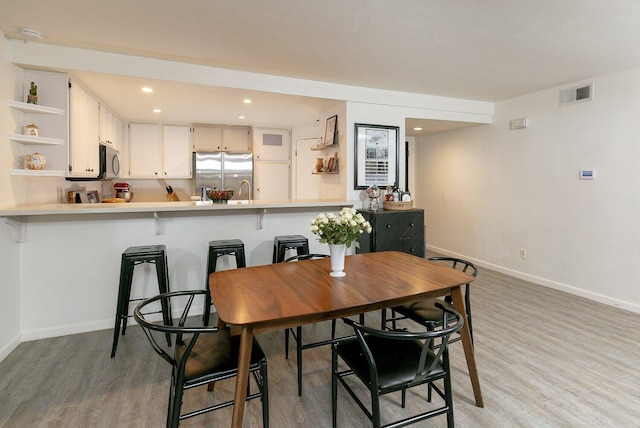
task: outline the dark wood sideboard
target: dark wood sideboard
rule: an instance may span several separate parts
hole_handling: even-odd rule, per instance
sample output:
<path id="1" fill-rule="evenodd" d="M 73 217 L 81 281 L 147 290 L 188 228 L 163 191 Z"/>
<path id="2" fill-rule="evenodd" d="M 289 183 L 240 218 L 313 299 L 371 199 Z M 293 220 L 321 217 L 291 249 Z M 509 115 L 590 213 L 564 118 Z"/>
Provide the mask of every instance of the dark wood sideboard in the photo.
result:
<path id="1" fill-rule="evenodd" d="M 358 241 L 360 246 L 355 253 L 363 253 L 395 250 L 425 258 L 424 209 L 401 210 L 380 210 L 376 211 L 366 210 L 357 210 L 371 223 L 372 229 L 371 234 L 362 234 Z"/>

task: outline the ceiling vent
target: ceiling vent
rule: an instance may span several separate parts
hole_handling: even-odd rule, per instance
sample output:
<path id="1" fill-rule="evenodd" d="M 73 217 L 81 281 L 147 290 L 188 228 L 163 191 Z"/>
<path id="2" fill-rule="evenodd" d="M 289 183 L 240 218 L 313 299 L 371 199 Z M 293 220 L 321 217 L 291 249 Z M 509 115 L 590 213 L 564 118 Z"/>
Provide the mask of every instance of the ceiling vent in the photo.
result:
<path id="1" fill-rule="evenodd" d="M 588 84 L 566 89 L 560 90 L 560 105 L 564 105 L 584 101 L 588 101 L 592 100 L 593 96 L 593 82 Z"/>

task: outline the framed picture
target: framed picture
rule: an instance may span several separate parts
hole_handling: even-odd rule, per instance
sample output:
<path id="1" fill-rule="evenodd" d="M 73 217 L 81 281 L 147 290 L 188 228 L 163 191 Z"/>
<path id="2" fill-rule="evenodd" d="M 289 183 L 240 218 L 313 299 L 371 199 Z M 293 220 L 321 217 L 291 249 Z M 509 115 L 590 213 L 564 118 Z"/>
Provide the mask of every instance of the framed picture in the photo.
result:
<path id="1" fill-rule="evenodd" d="M 326 123 L 325 136 L 325 146 L 338 146 L 337 135 L 337 114 L 327 119 Z"/>
<path id="2" fill-rule="evenodd" d="M 399 160 L 398 156 L 399 138 L 399 127 L 378 125 L 361 124 L 355 123 L 355 172 L 354 189 L 365 189 L 374 184 L 381 188 L 388 186 L 397 187 L 399 180 Z"/>

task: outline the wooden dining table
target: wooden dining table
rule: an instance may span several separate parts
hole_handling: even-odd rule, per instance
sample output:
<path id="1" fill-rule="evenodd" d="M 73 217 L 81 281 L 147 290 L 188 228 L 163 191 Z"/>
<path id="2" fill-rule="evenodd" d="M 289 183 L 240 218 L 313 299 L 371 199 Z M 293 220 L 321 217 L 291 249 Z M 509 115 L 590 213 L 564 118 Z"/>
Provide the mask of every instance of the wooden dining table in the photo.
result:
<path id="1" fill-rule="evenodd" d="M 238 374 L 236 381 L 232 427 L 240 428 L 243 423 L 252 341 L 254 334 L 365 313 L 437 296 L 451 295 L 454 308 L 467 319 L 461 286 L 472 281 L 473 277 L 444 265 L 401 252 L 387 251 L 346 256 L 344 269 L 346 276 L 338 278 L 330 277 L 330 259 L 305 260 L 292 263 L 283 263 L 214 272 L 208 277 L 211 296 L 219 317 L 219 325 L 241 326 Z M 460 332 L 475 399 L 477 407 L 484 407 L 471 339 L 466 321 Z"/>

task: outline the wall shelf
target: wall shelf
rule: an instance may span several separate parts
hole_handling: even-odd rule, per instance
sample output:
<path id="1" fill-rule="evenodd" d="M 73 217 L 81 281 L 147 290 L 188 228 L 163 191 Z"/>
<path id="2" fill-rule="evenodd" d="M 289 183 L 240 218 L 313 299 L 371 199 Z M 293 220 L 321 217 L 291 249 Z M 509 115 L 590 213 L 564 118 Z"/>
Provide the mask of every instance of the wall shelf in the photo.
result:
<path id="1" fill-rule="evenodd" d="M 41 113 L 46 114 L 61 115 L 65 113 L 65 110 L 57 108 L 44 106 L 35 104 L 31 104 L 23 102 L 8 100 L 7 103 L 9 106 L 23 112 L 28 113 Z"/>
<path id="2" fill-rule="evenodd" d="M 321 151 L 328 150 L 330 149 L 339 147 L 339 145 L 328 145 L 328 146 L 321 143 L 318 143 L 311 147 L 312 152 L 313 151 Z"/>
<path id="3" fill-rule="evenodd" d="M 63 145 L 65 140 L 54 138 L 39 137 L 17 134 L 10 134 L 8 139 L 24 144 L 50 145 Z"/>
<path id="4" fill-rule="evenodd" d="M 65 171 L 59 170 L 45 170 L 47 169 L 40 170 L 18 169 L 9 169 L 9 175 L 16 176 L 43 176 L 56 177 L 60 176 L 61 177 L 65 176 Z"/>

